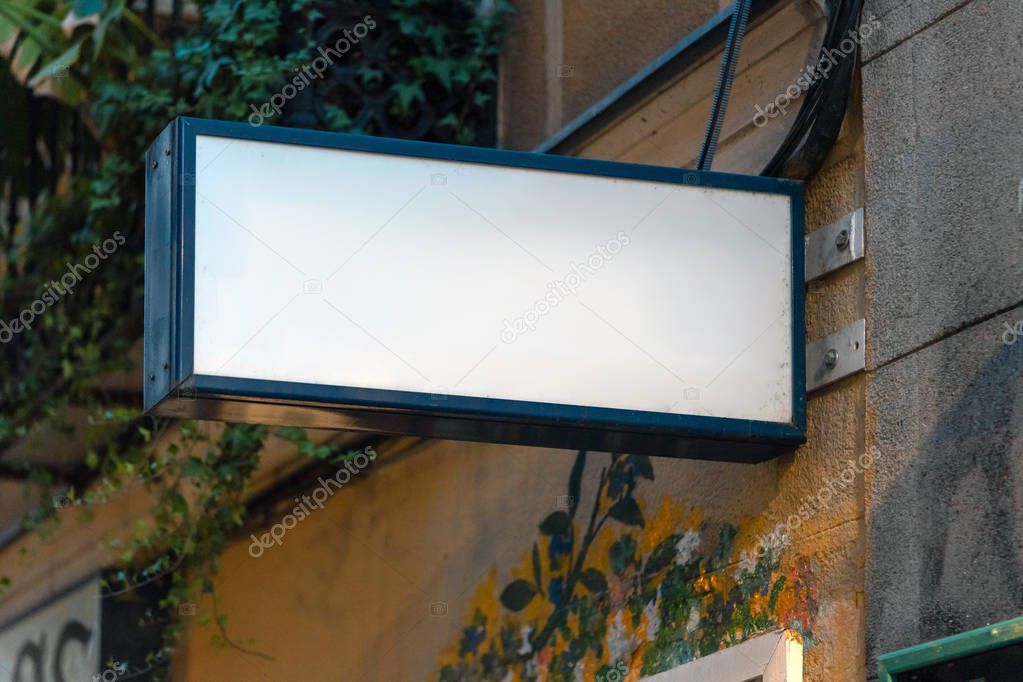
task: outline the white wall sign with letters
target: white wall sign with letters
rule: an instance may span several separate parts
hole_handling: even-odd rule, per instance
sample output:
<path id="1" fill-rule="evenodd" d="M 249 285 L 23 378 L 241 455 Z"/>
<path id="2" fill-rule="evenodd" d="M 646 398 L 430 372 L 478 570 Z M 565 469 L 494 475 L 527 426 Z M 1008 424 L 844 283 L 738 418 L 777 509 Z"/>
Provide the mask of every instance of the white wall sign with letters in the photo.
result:
<path id="1" fill-rule="evenodd" d="M 87 581 L 54 598 L 26 614 L 0 626 L 0 682 L 91 682 L 100 670 L 100 645 L 101 608 L 99 577 Z"/>

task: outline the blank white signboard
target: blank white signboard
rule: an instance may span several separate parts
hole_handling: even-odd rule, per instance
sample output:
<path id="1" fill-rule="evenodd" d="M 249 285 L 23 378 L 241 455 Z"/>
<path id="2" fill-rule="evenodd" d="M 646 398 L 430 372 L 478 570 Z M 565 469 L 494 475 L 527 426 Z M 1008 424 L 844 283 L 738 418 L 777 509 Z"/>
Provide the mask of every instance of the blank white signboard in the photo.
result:
<path id="1" fill-rule="evenodd" d="M 471 398 L 534 404 L 788 424 L 797 423 L 800 385 L 794 366 L 794 285 L 794 196 L 792 191 L 754 191 L 701 180 L 700 184 L 512 165 L 484 162 L 226 136 L 200 131 L 194 133 L 194 173 L 187 176 L 184 215 L 194 233 L 193 261 L 180 270 L 192 291 L 190 369 L 195 376 L 421 394 L 427 407 L 445 408 L 444 399 Z"/>

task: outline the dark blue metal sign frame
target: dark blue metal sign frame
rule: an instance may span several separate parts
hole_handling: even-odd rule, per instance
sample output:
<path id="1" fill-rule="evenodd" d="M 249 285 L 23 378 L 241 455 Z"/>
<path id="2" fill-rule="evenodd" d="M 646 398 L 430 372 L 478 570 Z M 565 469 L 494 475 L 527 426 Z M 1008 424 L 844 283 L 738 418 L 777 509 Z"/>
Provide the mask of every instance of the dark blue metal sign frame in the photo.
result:
<path id="1" fill-rule="evenodd" d="M 803 183 L 756 176 L 745 176 L 480 148 L 188 118 L 178 118 L 162 132 L 147 153 L 146 203 L 144 407 L 148 412 L 167 416 L 355 430 L 513 444 L 629 452 L 659 456 L 755 462 L 789 451 L 805 440 L 806 414 L 803 267 Z M 193 372 L 195 277 L 196 139 L 199 135 L 532 169 L 789 195 L 791 199 L 792 251 L 792 422 L 784 423 L 633 410 L 202 375 Z"/>

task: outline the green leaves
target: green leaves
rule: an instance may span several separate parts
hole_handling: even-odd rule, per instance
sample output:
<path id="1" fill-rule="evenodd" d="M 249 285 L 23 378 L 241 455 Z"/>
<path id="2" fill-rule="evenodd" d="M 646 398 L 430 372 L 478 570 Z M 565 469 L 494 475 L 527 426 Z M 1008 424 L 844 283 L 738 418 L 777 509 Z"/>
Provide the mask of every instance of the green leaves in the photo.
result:
<path id="1" fill-rule="evenodd" d="M 651 576 L 673 564 L 676 554 L 676 546 L 682 535 L 674 534 L 665 538 L 656 546 L 647 559 L 643 571 L 646 576 Z"/>
<path id="2" fill-rule="evenodd" d="M 82 39 L 75 42 L 61 55 L 38 70 L 29 81 L 29 85 L 34 87 L 43 81 L 54 76 L 60 75 L 67 71 L 71 65 L 77 61 L 81 53 Z"/>
<path id="3" fill-rule="evenodd" d="M 566 535 L 570 531 L 572 523 L 570 516 L 565 512 L 560 510 L 552 513 L 545 518 L 539 526 L 540 531 L 545 535 L 551 536 L 554 535 Z"/>
<path id="4" fill-rule="evenodd" d="M 570 505 L 569 515 L 574 518 L 579 502 L 581 491 L 581 481 L 586 463 L 586 451 L 580 450 L 577 454 L 569 477 L 568 486 L 569 505 Z"/>
<path id="5" fill-rule="evenodd" d="M 187 503 L 184 497 L 178 491 L 173 491 L 170 496 L 170 508 L 174 513 L 179 515 L 182 517 L 187 517 L 189 512 Z"/>
<path id="6" fill-rule="evenodd" d="M 39 0 L 7 0 L 0 4 L 0 45 L 4 46 L 2 56 L 8 58 L 11 73 L 41 96 L 51 96 L 69 104 L 78 104 L 85 100 L 93 83 L 112 71 L 127 71 L 136 57 L 140 36 L 146 41 L 159 39 L 126 6 L 125 0 L 74 0 L 69 6 L 66 2 L 50 3 Z"/>
<path id="7" fill-rule="evenodd" d="M 607 591 L 608 584 L 606 579 L 602 572 L 594 568 L 587 568 L 580 574 L 580 581 L 592 594 L 601 594 Z"/>
<path id="8" fill-rule="evenodd" d="M 777 578 L 770 590 L 768 604 L 769 610 L 773 611 L 775 608 L 779 597 L 786 584 L 786 576 L 782 575 Z"/>
<path id="9" fill-rule="evenodd" d="M 204 463 L 198 457 L 189 457 L 182 468 L 181 473 L 182 477 L 187 479 L 192 478 L 200 479 L 208 477 L 208 470 Z"/>
<path id="10" fill-rule="evenodd" d="M 389 49 L 406 57 L 396 61 L 382 78 L 387 83 L 373 83 L 388 88 L 393 96 L 390 112 L 404 128 L 425 103 L 442 103 L 429 132 L 430 139 L 461 144 L 479 143 L 478 133 L 490 113 L 496 81 L 494 69 L 506 29 L 506 17 L 515 10 L 504 0 L 488 3 L 488 11 L 482 11 L 478 3 L 465 0 L 452 3 L 438 3 L 434 0 L 391 0 L 387 14 L 387 29 L 396 37 Z"/>
<path id="11" fill-rule="evenodd" d="M 637 475 L 652 481 L 654 480 L 654 473 L 650 458 L 644 455 L 631 455 L 631 461 Z"/>
<path id="12" fill-rule="evenodd" d="M 406 117 L 411 114 L 413 103 L 418 102 L 422 103 L 425 102 L 425 94 L 420 84 L 416 82 L 411 83 L 396 83 L 390 88 L 396 94 L 395 103 L 396 110 L 399 116 Z"/>
<path id="13" fill-rule="evenodd" d="M 719 534 L 718 544 L 715 550 L 709 558 L 707 564 L 710 571 L 722 570 L 727 565 L 731 556 L 737 531 L 735 527 L 729 524 L 727 524 L 720 529 Z"/>
<path id="14" fill-rule="evenodd" d="M 306 457 L 337 463 L 350 460 L 355 455 L 356 451 L 350 451 L 344 448 L 337 447 L 329 443 L 316 444 L 311 439 L 305 429 L 294 427 L 280 427 L 275 430 L 275 435 L 296 445 L 299 453 Z"/>
<path id="15" fill-rule="evenodd" d="M 363 84 L 370 87 L 384 83 L 384 72 L 378 68 L 364 64 L 358 66 L 355 70 Z"/>
<path id="16" fill-rule="evenodd" d="M 610 517 L 622 523 L 629 525 L 640 526 L 644 526 L 644 520 L 640 509 L 636 501 L 633 497 L 629 496 L 623 498 L 612 505 L 608 512 Z"/>
<path id="17" fill-rule="evenodd" d="M 458 86 L 467 86 L 471 80 L 474 72 L 471 64 L 464 59 L 459 59 L 446 56 L 425 56 L 414 59 L 412 65 L 418 75 L 431 76 L 436 79 L 446 93 L 451 93 Z"/>
<path id="18" fill-rule="evenodd" d="M 514 612 L 518 612 L 525 608 L 537 593 L 536 587 L 528 581 L 523 579 L 516 579 L 507 585 L 502 592 L 499 598 L 501 603 L 508 609 Z"/>
<path id="19" fill-rule="evenodd" d="M 324 105 L 324 116 L 331 130 L 350 130 L 353 125 L 353 121 L 345 110 L 341 107 L 334 105 Z"/>
<path id="20" fill-rule="evenodd" d="M 610 546 L 609 551 L 609 556 L 612 566 L 612 571 L 617 574 L 621 574 L 629 566 L 635 563 L 636 541 L 631 535 L 623 535 Z"/>

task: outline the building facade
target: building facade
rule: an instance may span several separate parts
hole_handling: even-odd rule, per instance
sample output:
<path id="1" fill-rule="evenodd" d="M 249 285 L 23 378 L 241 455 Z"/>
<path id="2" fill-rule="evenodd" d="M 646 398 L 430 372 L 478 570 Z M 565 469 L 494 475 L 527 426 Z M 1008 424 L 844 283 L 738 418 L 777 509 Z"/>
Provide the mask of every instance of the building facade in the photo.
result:
<path id="1" fill-rule="evenodd" d="M 806 285 L 806 340 L 864 338 L 864 361 L 841 379 L 810 387 L 807 442 L 792 453 L 756 465 L 318 431 L 315 438 L 368 453 L 352 468 L 311 465 L 284 439 L 271 440 L 254 480 L 247 525 L 226 550 L 216 582 L 225 632 L 197 617 L 209 604 L 179 614 L 189 633 L 171 667 L 173 680 L 708 680 L 742 682 L 753 677 L 824 682 L 886 679 L 877 658 L 909 647 L 1023 616 L 1023 347 L 1023 139 L 1017 122 L 1023 79 L 1023 7 L 1011 0 L 865 0 L 860 22 L 842 36 L 855 65 L 843 87 L 834 139 L 806 176 L 806 235 L 844 229 L 860 240 L 864 256 L 823 271 Z M 714 2 L 520 0 L 499 68 L 498 145 L 511 149 L 686 168 L 696 164 L 716 83 L 732 5 Z M 845 76 L 820 70 L 822 41 L 839 4 L 806 0 L 757 0 L 753 5 L 713 171 L 759 175 L 787 140 L 812 82 Z M 69 521 L 48 537 L 20 533 L 0 549 L 0 571 L 13 582 L 0 607 L 0 623 L 31 624 L 42 608 L 111 563 L 112 550 L 101 542 L 146 509 L 146 490 L 139 485 L 98 508 L 86 528 Z M 679 400 L 699 401 L 705 382 L 680 387 Z M 607 517 L 609 501 L 628 498 L 631 514 Z M 318 503 L 298 511 L 303 495 Z"/>

